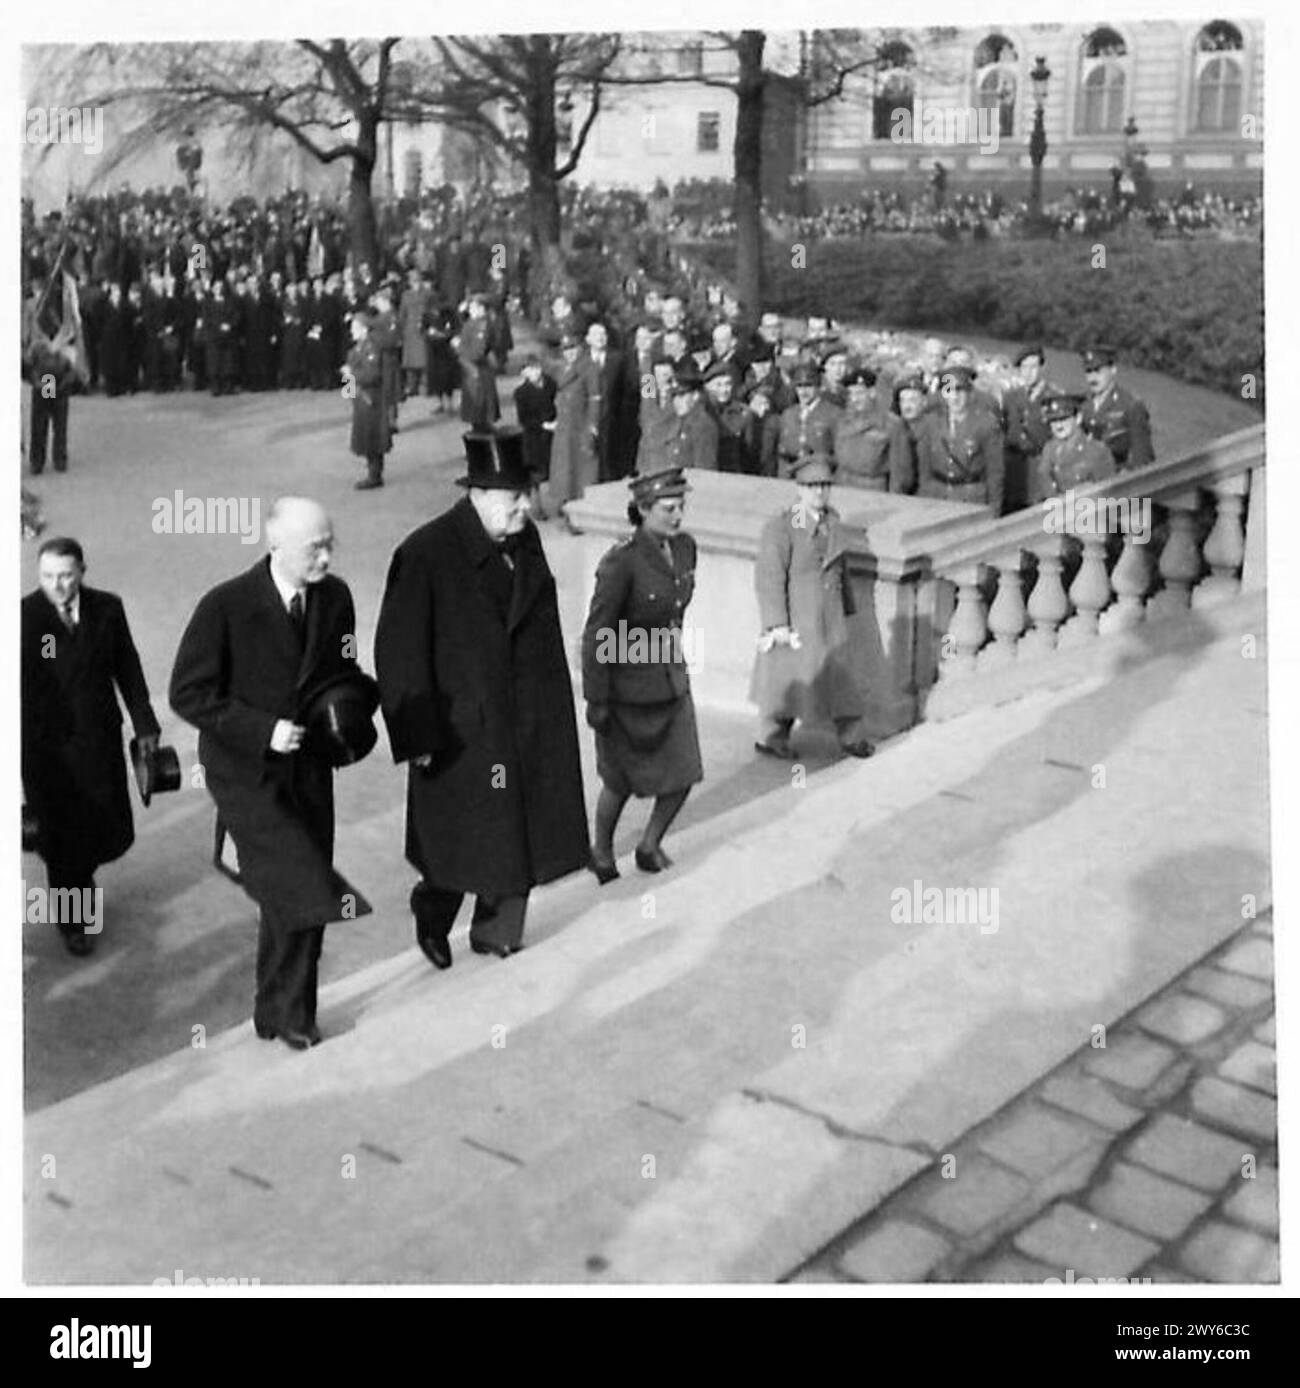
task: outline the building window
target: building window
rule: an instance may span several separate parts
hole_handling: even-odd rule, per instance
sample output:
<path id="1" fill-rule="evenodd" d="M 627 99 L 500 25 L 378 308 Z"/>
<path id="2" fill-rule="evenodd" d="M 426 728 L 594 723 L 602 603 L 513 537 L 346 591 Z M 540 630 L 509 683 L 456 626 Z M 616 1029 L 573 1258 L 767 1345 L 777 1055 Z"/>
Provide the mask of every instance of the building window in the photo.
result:
<path id="1" fill-rule="evenodd" d="M 996 112 L 996 130 L 1001 138 L 1014 135 L 1018 55 L 1014 45 L 1003 35 L 995 33 L 985 38 L 975 51 L 975 92 L 977 109 L 988 109 Z"/>
<path id="2" fill-rule="evenodd" d="M 703 68 L 703 42 L 694 42 L 685 45 L 677 50 L 677 68 L 679 75 L 698 76 L 702 74 Z"/>
<path id="3" fill-rule="evenodd" d="M 1197 132 L 1224 133 L 1238 130 L 1241 115 L 1243 75 L 1242 56 L 1244 45 L 1241 33 L 1235 26 L 1223 21 L 1214 21 L 1203 28 L 1197 35 L 1194 70 L 1194 128 Z"/>
<path id="4" fill-rule="evenodd" d="M 876 140 L 888 140 L 897 126 L 901 113 L 906 112 L 909 125 L 913 117 L 915 92 L 912 74 L 915 58 L 911 48 L 901 41 L 894 40 L 881 45 L 876 56 L 877 67 L 876 88 L 872 103 L 872 138 Z"/>
<path id="5" fill-rule="evenodd" d="M 1121 132 L 1124 124 L 1128 59 L 1126 45 L 1123 39 L 1115 30 L 1103 27 L 1093 31 L 1085 40 L 1082 48 L 1077 129 L 1080 134 L 1108 134 Z"/>
<path id="6" fill-rule="evenodd" d="M 697 121 L 697 153 L 718 153 L 720 141 L 720 112 L 700 112 Z"/>

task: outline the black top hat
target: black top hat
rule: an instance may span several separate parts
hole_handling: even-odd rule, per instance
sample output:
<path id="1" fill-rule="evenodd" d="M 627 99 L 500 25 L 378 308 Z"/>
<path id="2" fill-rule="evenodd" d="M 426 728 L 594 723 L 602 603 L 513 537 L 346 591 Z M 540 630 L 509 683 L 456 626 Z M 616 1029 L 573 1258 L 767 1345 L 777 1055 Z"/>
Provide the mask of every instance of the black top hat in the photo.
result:
<path id="1" fill-rule="evenodd" d="M 154 793 L 174 792 L 181 787 L 181 773 L 178 755 L 173 747 L 159 745 L 147 754 L 140 744 L 140 739 L 134 738 L 130 741 L 129 753 L 143 806 L 148 807 Z"/>
<path id="2" fill-rule="evenodd" d="M 515 426 L 503 426 L 488 432 L 469 432 L 463 435 L 468 473 L 457 480 L 457 484 L 466 487 L 530 492 L 534 482 L 524 463 L 522 430 Z"/>
<path id="3" fill-rule="evenodd" d="M 306 727 L 308 744 L 336 767 L 352 764 L 364 758 L 375 745 L 378 737 L 373 718 L 380 701 L 379 687 L 375 681 L 359 669 L 352 668 L 335 672 L 308 690 L 301 700 L 299 721 Z"/>

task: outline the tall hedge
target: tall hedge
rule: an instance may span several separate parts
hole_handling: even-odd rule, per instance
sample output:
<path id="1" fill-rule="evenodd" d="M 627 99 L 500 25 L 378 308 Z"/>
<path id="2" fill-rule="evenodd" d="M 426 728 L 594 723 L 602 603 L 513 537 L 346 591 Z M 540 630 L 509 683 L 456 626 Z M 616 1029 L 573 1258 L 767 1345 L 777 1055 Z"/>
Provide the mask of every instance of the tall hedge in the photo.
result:
<path id="1" fill-rule="evenodd" d="M 1107 237 L 946 243 L 920 236 L 879 234 L 863 240 L 824 240 L 805 243 L 805 268 L 793 268 L 791 248 L 768 243 L 764 307 L 797 316 L 822 306 L 842 321 L 902 329 L 964 330 L 1011 341 L 1042 339 L 1051 346 L 1078 350 L 1092 341 L 1113 342 L 1126 362 L 1241 398 L 1243 375 L 1255 375 L 1260 401 L 1263 393 L 1263 260 L 1259 240 L 1158 239 L 1143 231 L 1124 231 Z M 701 243 L 681 249 L 722 275 L 730 275 L 733 252 L 729 244 Z"/>

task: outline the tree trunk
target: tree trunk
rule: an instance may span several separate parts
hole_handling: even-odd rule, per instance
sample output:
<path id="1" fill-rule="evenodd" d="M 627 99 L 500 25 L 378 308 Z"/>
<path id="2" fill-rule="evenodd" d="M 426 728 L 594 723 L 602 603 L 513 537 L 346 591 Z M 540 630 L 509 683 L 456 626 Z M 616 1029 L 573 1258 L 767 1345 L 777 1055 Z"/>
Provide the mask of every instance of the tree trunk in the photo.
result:
<path id="1" fill-rule="evenodd" d="M 357 153 L 352 157 L 349 187 L 349 226 L 351 255 L 354 267 L 368 264 L 374 278 L 382 271 L 378 261 L 379 250 L 376 217 L 372 193 L 372 181 L 377 155 L 377 119 L 373 113 L 366 112 L 358 118 Z"/>
<path id="2" fill-rule="evenodd" d="M 556 90 L 553 60 L 549 41 L 544 34 L 530 38 L 531 79 L 527 112 L 526 158 L 529 194 L 530 237 L 535 258 L 530 280 L 530 296 L 534 311 L 539 312 L 550 300 L 564 275 L 564 266 L 561 244 L 561 220 L 556 166 L 557 138 L 555 111 Z"/>
<path id="3" fill-rule="evenodd" d="M 747 326 L 754 327 L 760 314 L 763 288 L 762 177 L 762 142 L 765 99 L 765 79 L 763 57 L 766 36 L 764 31 L 741 31 L 737 48 L 739 67 L 737 86 L 737 121 L 733 155 L 734 169 L 734 217 L 737 229 L 736 260 L 736 291 L 743 305 L 743 317 Z"/>

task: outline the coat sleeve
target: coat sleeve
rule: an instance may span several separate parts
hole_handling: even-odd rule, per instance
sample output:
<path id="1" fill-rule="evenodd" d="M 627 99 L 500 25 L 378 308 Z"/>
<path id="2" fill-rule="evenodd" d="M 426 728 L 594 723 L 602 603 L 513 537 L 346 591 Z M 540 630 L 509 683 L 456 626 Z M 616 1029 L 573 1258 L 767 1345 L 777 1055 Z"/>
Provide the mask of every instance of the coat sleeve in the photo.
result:
<path id="1" fill-rule="evenodd" d="M 914 494 L 917 486 L 917 469 L 913 441 L 905 423 L 898 416 L 889 415 L 889 491 L 901 494 Z"/>
<path id="2" fill-rule="evenodd" d="M 1141 400 L 1134 400 L 1127 411 L 1127 421 L 1129 432 L 1130 443 L 1126 466 L 1127 470 L 1134 470 L 1145 466 L 1153 461 L 1154 456 L 1149 414 L 1146 406 Z"/>
<path id="3" fill-rule="evenodd" d="M 616 632 L 620 615 L 624 610 L 631 584 L 631 567 L 623 547 L 619 546 L 608 551 L 598 565 L 593 595 L 582 639 L 583 698 L 590 704 L 606 704 L 611 701 L 613 664 L 599 659 L 602 632 Z"/>
<path id="4" fill-rule="evenodd" d="M 1003 436 L 1000 429 L 990 423 L 982 444 L 988 495 L 988 502 L 994 517 L 1000 517 L 1003 513 L 1005 482 L 1005 466 Z"/>
<path id="5" fill-rule="evenodd" d="M 381 692 L 381 706 L 395 763 L 443 750 L 448 741 L 433 664 L 434 622 L 432 581 L 422 565 L 408 550 L 400 549 L 393 556 L 380 609 L 375 641 L 376 672 Z"/>
<path id="6" fill-rule="evenodd" d="M 785 512 L 767 522 L 762 532 L 756 557 L 754 576 L 760 614 L 760 631 L 790 625 L 788 590 L 789 569 L 792 552 L 792 536 Z"/>
<path id="7" fill-rule="evenodd" d="M 114 663 L 113 676 L 130 716 L 137 737 L 158 736 L 160 728 L 152 709 L 149 693 L 139 656 L 131 635 L 121 600 L 114 600 Z"/>
<path id="8" fill-rule="evenodd" d="M 201 600 L 182 637 L 174 663 L 169 690 L 169 704 L 180 717 L 242 757 L 260 758 L 269 752 L 270 738 L 277 721 L 276 715 L 247 704 L 229 695 L 230 637 L 227 612 L 220 594 L 212 591 Z"/>

